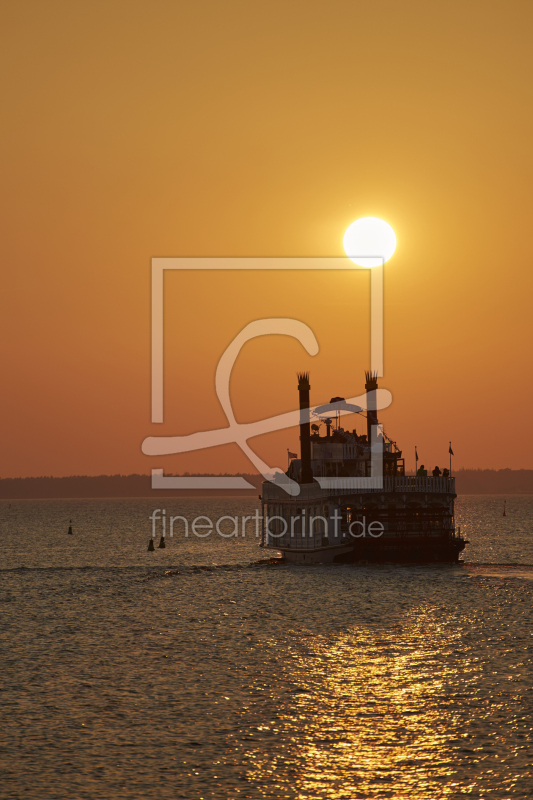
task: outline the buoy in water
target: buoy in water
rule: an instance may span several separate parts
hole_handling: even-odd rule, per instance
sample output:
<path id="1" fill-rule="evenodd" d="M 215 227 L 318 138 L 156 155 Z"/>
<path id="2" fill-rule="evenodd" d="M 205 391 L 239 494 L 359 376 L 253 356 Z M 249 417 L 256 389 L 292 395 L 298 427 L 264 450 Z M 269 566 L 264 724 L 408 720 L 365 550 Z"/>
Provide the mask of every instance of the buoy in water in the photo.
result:
<path id="1" fill-rule="evenodd" d="M 504 504 L 503 515 L 501 516 L 506 516 L 506 500 L 504 500 Z"/>
<path id="2" fill-rule="evenodd" d="M 148 547 L 147 549 L 149 552 L 154 551 L 154 546 L 153 539 L 151 539 L 150 538 Z"/>
<path id="3" fill-rule="evenodd" d="M 166 546 L 165 541 L 165 537 L 163 536 L 162 535 L 158 546 L 160 548 L 165 548 Z"/>
<path id="4" fill-rule="evenodd" d="M 73 535 L 72 524 L 72 519 L 70 519 L 70 524 L 68 530 L 68 535 Z"/>

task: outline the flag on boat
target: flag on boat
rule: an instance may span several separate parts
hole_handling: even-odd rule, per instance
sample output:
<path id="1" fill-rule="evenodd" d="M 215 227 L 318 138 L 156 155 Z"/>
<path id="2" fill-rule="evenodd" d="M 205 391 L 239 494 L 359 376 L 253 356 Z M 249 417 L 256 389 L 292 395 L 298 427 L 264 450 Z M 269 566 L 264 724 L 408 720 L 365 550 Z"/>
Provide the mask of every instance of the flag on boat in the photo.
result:
<path id="1" fill-rule="evenodd" d="M 417 446 L 415 446 L 415 459 L 417 463 L 419 459 L 419 457 L 417 451 Z"/>
<path id="2" fill-rule="evenodd" d="M 453 456 L 454 454 L 453 450 L 451 446 L 451 442 L 450 441 L 449 450 L 449 454 Z"/>
<path id="3" fill-rule="evenodd" d="M 288 457 L 294 459 L 296 459 L 297 458 L 297 454 L 292 452 L 289 449 L 288 451 Z"/>

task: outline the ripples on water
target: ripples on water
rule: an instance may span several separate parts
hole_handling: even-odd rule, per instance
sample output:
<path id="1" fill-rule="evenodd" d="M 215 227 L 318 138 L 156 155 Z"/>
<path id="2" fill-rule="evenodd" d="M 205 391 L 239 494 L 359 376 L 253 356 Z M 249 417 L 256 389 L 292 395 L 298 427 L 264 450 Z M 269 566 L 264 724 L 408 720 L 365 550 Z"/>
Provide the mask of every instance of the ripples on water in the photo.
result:
<path id="1" fill-rule="evenodd" d="M 501 497 L 462 497 L 457 504 L 459 523 L 470 540 L 463 565 L 302 567 L 252 564 L 262 556 L 252 532 L 243 539 L 172 539 L 165 550 L 146 553 L 153 501 L 23 501 L 1 504 L 2 692 L 3 723 L 0 730 L 1 798 L 255 798 L 523 798 L 532 796 L 532 661 L 533 497 L 508 498 L 506 518 Z M 165 500 L 168 512 L 209 515 L 253 513 L 251 500 Z M 74 521 L 74 537 L 66 536 L 70 516 Z"/>

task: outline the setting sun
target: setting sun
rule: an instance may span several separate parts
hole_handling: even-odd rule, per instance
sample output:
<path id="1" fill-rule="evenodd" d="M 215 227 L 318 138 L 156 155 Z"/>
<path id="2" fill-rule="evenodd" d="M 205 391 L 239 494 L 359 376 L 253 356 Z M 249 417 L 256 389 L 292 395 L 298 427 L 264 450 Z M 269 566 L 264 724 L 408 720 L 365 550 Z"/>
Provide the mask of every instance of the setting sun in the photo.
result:
<path id="1" fill-rule="evenodd" d="M 345 232 L 343 240 L 343 247 L 349 259 L 359 266 L 366 267 L 373 267 L 378 266 L 390 259 L 396 248 L 396 236 L 391 226 L 383 220 L 375 217 L 363 217 L 352 223 Z"/>

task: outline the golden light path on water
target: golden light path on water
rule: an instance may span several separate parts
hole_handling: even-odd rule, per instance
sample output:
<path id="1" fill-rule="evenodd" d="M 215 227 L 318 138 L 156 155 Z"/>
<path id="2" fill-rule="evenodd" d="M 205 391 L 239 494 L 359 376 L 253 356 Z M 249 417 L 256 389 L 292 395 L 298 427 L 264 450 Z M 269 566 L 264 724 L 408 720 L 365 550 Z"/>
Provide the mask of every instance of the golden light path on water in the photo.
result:
<path id="1" fill-rule="evenodd" d="M 284 678 L 297 676 L 299 685 L 270 722 L 270 729 L 277 742 L 274 752 L 263 749 L 249 752 L 248 780 L 257 787 L 263 785 L 267 797 L 277 788 L 281 795 L 302 798 L 356 798 L 360 797 L 427 798 L 455 796 L 458 785 L 451 779 L 458 766 L 457 750 L 467 753 L 470 766 L 478 761 L 468 747 L 469 734 L 462 729 L 463 716 L 457 690 L 460 683 L 463 697 L 474 699 L 480 668 L 478 659 L 470 656 L 462 634 L 464 618 L 460 627 L 439 623 L 432 608 L 428 606 L 411 613 L 400 629 L 387 631 L 357 628 L 341 634 L 334 639 L 307 633 L 305 650 L 294 646 L 290 666 L 283 668 Z M 470 794 L 480 777 L 478 773 L 470 785 L 461 780 L 460 795 Z M 459 653 L 462 670 L 458 675 L 457 658 Z M 479 714 L 486 717 L 486 710 L 479 708 Z"/>

